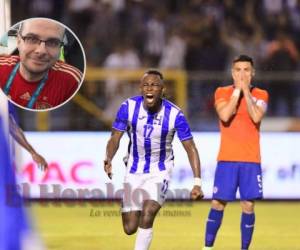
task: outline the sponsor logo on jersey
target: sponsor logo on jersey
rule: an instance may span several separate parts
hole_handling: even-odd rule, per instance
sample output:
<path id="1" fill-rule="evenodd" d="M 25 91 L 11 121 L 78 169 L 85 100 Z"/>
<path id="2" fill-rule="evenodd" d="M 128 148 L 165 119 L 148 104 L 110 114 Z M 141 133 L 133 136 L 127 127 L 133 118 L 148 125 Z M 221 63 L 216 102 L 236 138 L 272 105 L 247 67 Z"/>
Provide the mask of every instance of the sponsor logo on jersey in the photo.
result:
<path id="1" fill-rule="evenodd" d="M 31 97 L 30 93 L 28 92 L 27 92 L 23 94 L 19 97 L 20 99 L 29 101 Z"/>

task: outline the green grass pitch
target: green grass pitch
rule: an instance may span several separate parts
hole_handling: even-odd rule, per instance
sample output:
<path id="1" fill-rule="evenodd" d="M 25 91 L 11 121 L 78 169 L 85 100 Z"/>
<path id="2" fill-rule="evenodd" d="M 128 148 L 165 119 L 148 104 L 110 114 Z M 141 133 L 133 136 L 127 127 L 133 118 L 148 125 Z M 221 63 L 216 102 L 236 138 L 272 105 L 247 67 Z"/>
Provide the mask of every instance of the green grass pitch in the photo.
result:
<path id="1" fill-rule="evenodd" d="M 104 202 L 85 203 L 81 202 L 59 203 L 49 202 L 51 203 L 33 203 L 30 208 L 35 225 L 49 250 L 133 250 L 135 235 L 129 236 L 123 234 L 118 203 Z M 206 219 L 210 206 L 208 201 L 194 203 L 188 202 L 167 202 L 154 223 L 154 235 L 150 250 L 201 250 L 203 245 Z M 300 202 L 257 202 L 256 207 L 256 223 L 251 250 L 300 250 Z M 224 216 L 223 223 L 215 243 L 214 250 L 229 250 L 240 249 L 240 209 L 239 202 L 228 204 Z"/>

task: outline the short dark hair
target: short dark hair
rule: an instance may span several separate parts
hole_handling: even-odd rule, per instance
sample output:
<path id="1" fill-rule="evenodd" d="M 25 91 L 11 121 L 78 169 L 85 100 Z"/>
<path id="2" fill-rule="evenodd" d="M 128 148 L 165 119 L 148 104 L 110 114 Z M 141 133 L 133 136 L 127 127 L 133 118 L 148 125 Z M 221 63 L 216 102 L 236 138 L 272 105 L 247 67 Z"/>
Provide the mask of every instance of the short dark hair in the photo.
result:
<path id="1" fill-rule="evenodd" d="M 164 78 L 163 79 L 163 74 L 159 71 L 155 69 L 150 69 L 146 71 L 145 74 L 153 74 L 159 76 L 159 77 L 162 81 Z"/>
<path id="2" fill-rule="evenodd" d="M 18 33 L 21 37 L 22 35 L 22 31 L 23 33 L 24 26 L 26 22 L 27 21 L 29 20 L 25 20 L 21 22 L 20 23 L 17 29 L 18 29 Z M 64 31 L 63 35 L 63 39 L 64 45 L 68 43 L 64 42 L 67 41 L 66 32 L 67 31 L 65 27 L 63 27 Z M 57 22 L 61 27 L 62 25 L 58 22 L 56 20 L 56 24 Z M 38 19 L 40 18 L 36 18 L 34 19 Z"/>
<path id="3" fill-rule="evenodd" d="M 233 64 L 237 62 L 249 62 L 253 68 L 254 64 L 253 60 L 250 56 L 242 54 L 243 55 L 240 55 L 233 60 Z"/>

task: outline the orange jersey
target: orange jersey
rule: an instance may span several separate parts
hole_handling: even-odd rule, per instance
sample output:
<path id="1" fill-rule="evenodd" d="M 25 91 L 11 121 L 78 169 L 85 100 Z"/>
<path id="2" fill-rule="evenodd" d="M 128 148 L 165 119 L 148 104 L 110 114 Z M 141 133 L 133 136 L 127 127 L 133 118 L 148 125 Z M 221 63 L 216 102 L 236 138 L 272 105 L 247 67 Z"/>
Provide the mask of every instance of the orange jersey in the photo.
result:
<path id="1" fill-rule="evenodd" d="M 232 161 L 249 162 L 260 163 L 261 159 L 260 150 L 260 137 L 259 132 L 260 128 L 260 124 L 255 124 L 251 119 L 248 113 L 246 101 L 244 97 L 242 97 L 238 105 L 236 113 L 233 117 L 229 122 L 225 123 L 220 120 L 219 122 L 221 134 L 221 141 L 220 148 L 218 156 L 218 161 Z M 215 105 L 223 101 L 229 101 L 234 89 L 233 85 L 229 85 L 231 86 L 219 87 L 215 92 Z M 268 93 L 264 90 L 254 87 L 250 93 L 255 101 L 261 100 L 268 104 Z"/>

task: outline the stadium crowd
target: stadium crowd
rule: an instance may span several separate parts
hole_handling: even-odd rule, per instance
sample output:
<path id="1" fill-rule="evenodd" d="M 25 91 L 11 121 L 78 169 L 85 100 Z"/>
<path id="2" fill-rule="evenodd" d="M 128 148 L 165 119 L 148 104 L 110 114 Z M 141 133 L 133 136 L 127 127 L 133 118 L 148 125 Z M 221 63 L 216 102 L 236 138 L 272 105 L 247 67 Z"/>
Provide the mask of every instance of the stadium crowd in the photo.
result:
<path id="1" fill-rule="evenodd" d="M 66 1 L 54 0 L 12 0 L 12 6 L 19 5 L 12 13 L 13 23 L 26 18 L 36 16 L 43 16 L 56 19 L 69 26 L 77 35 L 81 41 L 86 53 L 87 65 L 108 68 L 126 68 L 131 69 L 152 67 L 162 69 L 169 68 L 186 70 L 188 74 L 188 116 L 191 120 L 193 128 L 199 128 L 194 124 L 199 123 L 199 119 L 215 118 L 212 93 L 220 81 L 209 77 L 210 80 L 197 79 L 197 71 L 210 75 L 229 71 L 233 57 L 243 53 L 253 57 L 258 75 L 259 85 L 269 91 L 271 98 L 267 116 L 300 116 L 300 80 L 296 73 L 299 68 L 300 52 L 300 0 L 167 0 L 163 1 L 155 0 L 70 0 Z M 83 84 L 81 92 L 90 98 L 97 100 L 97 104 L 108 113 L 112 112 L 110 100 L 112 95 L 118 90 L 117 83 L 106 82 L 105 90 L 98 88 L 95 83 Z M 90 119 L 91 123 L 72 128 L 74 129 L 98 129 L 99 125 Z M 75 107 L 69 107 L 74 113 L 83 111 Z M 78 124 L 74 121 L 77 116 L 74 116 L 72 124 Z M 275 72 L 281 72 L 280 77 Z M 262 77 L 266 75 L 270 78 Z"/>

